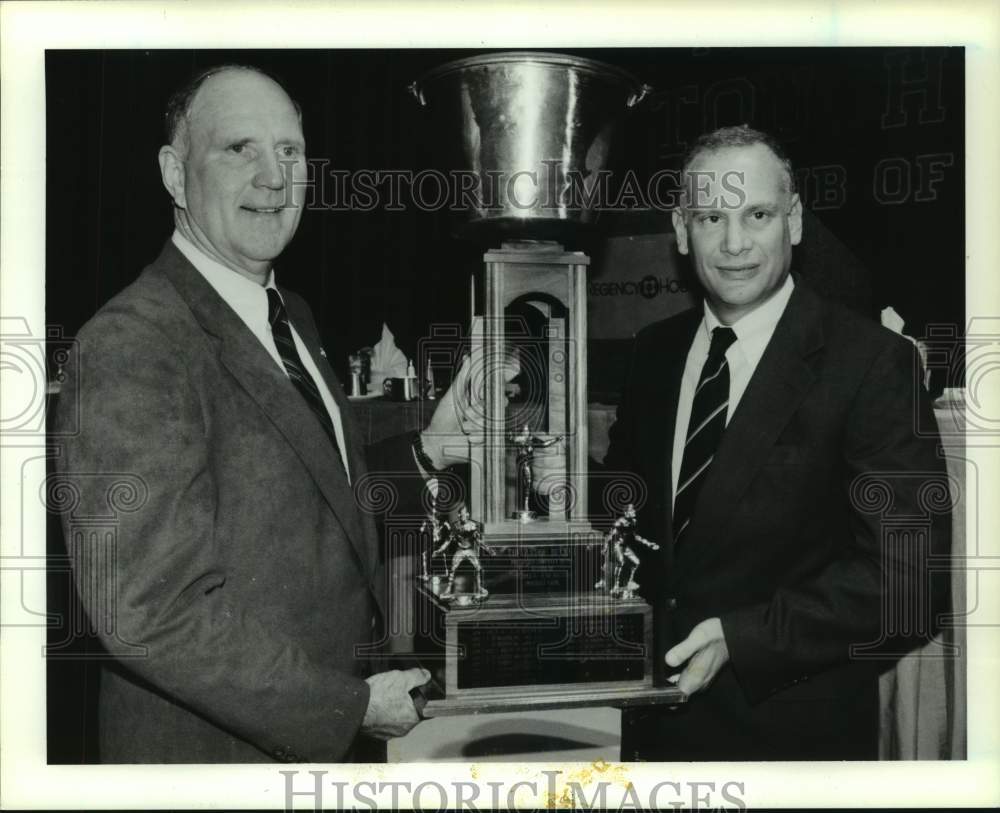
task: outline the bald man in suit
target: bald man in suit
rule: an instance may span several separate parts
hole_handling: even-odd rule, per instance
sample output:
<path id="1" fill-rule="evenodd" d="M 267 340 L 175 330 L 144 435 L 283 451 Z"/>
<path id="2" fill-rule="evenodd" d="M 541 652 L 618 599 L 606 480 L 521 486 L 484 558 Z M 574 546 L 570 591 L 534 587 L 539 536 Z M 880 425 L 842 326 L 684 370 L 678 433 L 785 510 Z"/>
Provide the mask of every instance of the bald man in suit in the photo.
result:
<path id="1" fill-rule="evenodd" d="M 384 757 L 384 741 L 409 731 L 419 720 L 409 691 L 430 677 L 422 670 L 376 672 L 373 646 L 381 634 L 384 600 L 375 525 L 353 491 L 366 475 L 365 454 L 344 393 L 321 349 L 319 334 L 306 302 L 275 282 L 273 263 L 295 233 L 302 210 L 306 155 L 299 110 L 279 84 L 253 67 L 225 66 L 202 73 L 172 98 L 167 112 L 168 138 L 159 155 L 162 178 L 174 204 L 175 232 L 158 257 L 135 282 L 107 303 L 78 334 L 79 356 L 68 368 L 56 426 L 70 426 L 76 408 L 80 431 L 66 439 L 58 463 L 62 479 L 76 490 L 81 514 L 102 515 L 109 505 L 108 478 L 138 483 L 139 501 L 117 516 L 117 535 L 111 544 L 80 531 L 67 511 L 65 525 L 81 599 L 111 658 L 102 671 L 99 711 L 101 761 L 154 763 L 378 760 Z M 416 471 L 407 442 L 398 453 Z"/>
<path id="2" fill-rule="evenodd" d="M 745 126 L 720 130 L 700 139 L 685 162 L 685 198 L 673 215 L 679 250 L 690 257 L 705 297 L 704 305 L 643 329 L 636 338 L 631 369 L 610 439 L 605 468 L 640 475 L 647 489 L 637 517 L 642 535 L 661 543 L 659 552 L 642 550 L 645 596 L 653 605 L 661 679 L 675 681 L 689 698 L 674 710 L 654 707 L 623 711 L 622 758 L 648 760 L 877 759 L 879 673 L 904 651 L 930 639 L 947 601 L 947 576 L 930 572 L 949 554 L 950 516 L 933 495 L 948 492 L 939 438 L 915 428 L 936 426 L 911 343 L 852 312 L 820 297 L 791 272 L 792 247 L 802 239 L 802 208 L 789 164 L 776 141 Z M 891 530 L 898 519 L 919 524 L 922 532 L 898 539 Z M 891 509 L 867 504 L 871 489 L 891 495 Z M 889 622 L 889 607 L 904 611 L 903 633 Z"/>

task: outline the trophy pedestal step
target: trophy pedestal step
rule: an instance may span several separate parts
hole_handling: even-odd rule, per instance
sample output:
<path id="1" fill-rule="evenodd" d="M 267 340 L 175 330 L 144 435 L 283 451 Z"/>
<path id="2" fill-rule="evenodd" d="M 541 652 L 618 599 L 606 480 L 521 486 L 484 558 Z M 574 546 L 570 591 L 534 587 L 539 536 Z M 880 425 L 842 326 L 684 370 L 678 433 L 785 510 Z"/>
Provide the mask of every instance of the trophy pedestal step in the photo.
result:
<path id="1" fill-rule="evenodd" d="M 674 686 L 653 686 L 651 607 L 639 598 L 614 599 L 599 591 L 569 595 L 492 594 L 480 602 L 463 605 L 447 600 L 419 580 L 416 591 L 418 626 L 415 655 L 418 662 L 433 674 L 433 688 L 422 692 L 426 702 L 422 712 L 425 717 L 593 706 L 627 706 L 682 703 L 686 697 Z"/>

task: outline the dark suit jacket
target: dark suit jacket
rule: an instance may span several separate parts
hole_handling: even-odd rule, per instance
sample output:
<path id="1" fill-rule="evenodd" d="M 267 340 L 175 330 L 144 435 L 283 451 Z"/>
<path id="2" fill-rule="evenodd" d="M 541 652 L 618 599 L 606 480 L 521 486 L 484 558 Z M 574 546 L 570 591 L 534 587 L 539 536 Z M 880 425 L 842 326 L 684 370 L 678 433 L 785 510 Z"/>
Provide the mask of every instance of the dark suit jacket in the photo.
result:
<path id="1" fill-rule="evenodd" d="M 654 709 L 625 713 L 622 757 L 666 760 L 872 758 L 877 756 L 877 676 L 899 653 L 927 639 L 946 599 L 947 578 L 928 578 L 929 557 L 950 550 L 946 478 L 936 430 L 922 436 L 913 427 L 935 427 L 932 411 L 918 378 L 911 343 L 818 296 L 800 281 L 726 430 L 682 543 L 675 548 L 671 540 L 671 458 L 676 408 L 686 356 L 703 313 L 699 308 L 648 327 L 637 336 L 632 366 L 605 463 L 608 469 L 639 474 L 648 492 L 639 512 L 640 533 L 664 544 L 644 567 L 643 584 L 656 612 L 657 662 L 701 620 L 720 616 L 731 658 L 709 689 L 676 710 Z M 895 611 L 920 627 L 902 631 L 901 617 L 885 611 L 895 601 Z M 879 644 L 852 652 L 852 645 Z"/>
<path id="2" fill-rule="evenodd" d="M 135 282 L 105 305 L 78 334 L 79 358 L 68 369 L 57 421 L 69 427 L 78 408 L 79 432 L 67 440 L 58 462 L 62 477 L 78 494 L 78 504 L 63 517 L 81 599 L 108 652 L 117 658 L 103 672 L 99 711 L 102 762 L 177 762 L 342 761 L 356 756 L 356 735 L 367 706 L 370 659 L 360 648 L 370 644 L 380 626 L 383 587 L 374 522 L 360 507 L 315 416 L 258 340 L 170 241 Z M 353 484 L 365 477 L 365 453 L 342 388 L 320 351 L 320 340 L 308 307 L 298 295 L 282 290 L 290 316 L 341 409 Z M 111 505 L 115 534 L 93 539 L 79 518 L 107 515 Z M 113 495 L 115 478 L 136 489 L 127 505 Z"/>

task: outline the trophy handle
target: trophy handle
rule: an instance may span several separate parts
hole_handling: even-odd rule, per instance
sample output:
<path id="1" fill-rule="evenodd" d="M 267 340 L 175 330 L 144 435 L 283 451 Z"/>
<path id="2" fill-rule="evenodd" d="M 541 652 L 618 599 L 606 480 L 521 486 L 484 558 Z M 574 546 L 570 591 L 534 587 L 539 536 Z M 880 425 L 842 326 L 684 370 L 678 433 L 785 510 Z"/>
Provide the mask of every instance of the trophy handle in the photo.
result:
<path id="1" fill-rule="evenodd" d="M 426 107 L 427 105 L 423 92 L 423 90 L 419 85 L 417 81 L 414 81 L 407 86 L 407 90 L 415 99 L 421 107 Z"/>
<path id="2" fill-rule="evenodd" d="M 626 107 L 630 109 L 634 108 L 640 104 L 654 89 L 650 84 L 642 84 L 638 91 L 630 95 L 626 103 Z"/>

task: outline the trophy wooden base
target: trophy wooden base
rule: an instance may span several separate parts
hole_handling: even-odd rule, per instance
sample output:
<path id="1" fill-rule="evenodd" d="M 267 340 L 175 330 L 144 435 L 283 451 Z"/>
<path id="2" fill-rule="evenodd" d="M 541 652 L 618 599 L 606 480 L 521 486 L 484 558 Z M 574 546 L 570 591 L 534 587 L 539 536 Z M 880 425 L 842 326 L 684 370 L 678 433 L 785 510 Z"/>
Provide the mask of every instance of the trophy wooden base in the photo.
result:
<path id="1" fill-rule="evenodd" d="M 628 706 L 682 703 L 686 696 L 674 686 L 653 686 L 651 608 L 641 599 L 614 600 L 602 593 L 590 592 L 577 595 L 491 595 L 481 603 L 461 606 L 438 595 L 430 584 L 417 582 L 417 611 L 423 633 L 416 641 L 419 662 L 433 674 L 433 688 L 423 694 L 426 700 L 422 713 L 424 717 L 594 706 Z"/>

